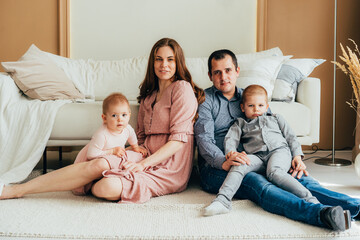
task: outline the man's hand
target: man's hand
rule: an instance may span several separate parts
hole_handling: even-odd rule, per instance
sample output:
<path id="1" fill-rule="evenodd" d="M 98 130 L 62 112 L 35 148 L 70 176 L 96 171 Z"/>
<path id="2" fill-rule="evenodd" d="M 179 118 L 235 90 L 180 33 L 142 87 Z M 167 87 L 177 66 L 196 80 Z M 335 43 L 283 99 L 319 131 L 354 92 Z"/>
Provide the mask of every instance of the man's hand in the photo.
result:
<path id="1" fill-rule="evenodd" d="M 297 177 L 299 180 L 303 175 L 308 176 L 308 171 L 304 170 L 306 169 L 306 165 L 304 163 L 301 158 L 301 156 L 295 156 L 292 161 L 292 165 L 289 171 L 292 175 L 293 177 Z"/>
<path id="2" fill-rule="evenodd" d="M 124 148 L 120 147 L 116 147 L 112 149 L 112 154 L 118 156 L 118 157 L 122 157 L 126 155 L 125 150 Z"/>
<path id="3" fill-rule="evenodd" d="M 250 160 L 244 150 L 242 153 L 230 151 L 226 156 L 226 161 L 222 164 L 222 168 L 226 171 L 229 171 L 232 165 L 233 166 L 238 166 L 247 164 L 248 165 L 250 164 Z"/>

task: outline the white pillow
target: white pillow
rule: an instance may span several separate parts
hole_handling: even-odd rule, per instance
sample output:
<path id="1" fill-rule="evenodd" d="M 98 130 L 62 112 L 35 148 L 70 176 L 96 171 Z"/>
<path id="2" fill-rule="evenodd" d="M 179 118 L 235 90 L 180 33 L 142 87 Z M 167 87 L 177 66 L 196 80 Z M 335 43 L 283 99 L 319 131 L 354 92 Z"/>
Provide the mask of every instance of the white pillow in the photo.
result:
<path id="1" fill-rule="evenodd" d="M 75 86 L 88 98 L 90 96 L 99 100 L 103 99 L 112 92 L 119 91 L 123 93 L 131 101 L 135 101 L 139 93 L 139 84 L 143 81 L 145 74 L 147 65 L 148 57 L 137 57 L 113 61 L 83 60 L 75 60 L 55 55 L 50 53 L 46 53 L 59 67 L 63 69 L 66 75 L 73 81 Z M 194 82 L 200 87 L 204 89 L 213 85 L 208 76 L 208 67 L 207 65 L 208 57 L 199 57 L 197 58 L 186 58 L 186 64 L 192 76 Z M 236 55 L 238 62 L 248 62 L 268 56 L 282 56 L 281 50 L 277 47 L 265 51 Z"/>
<path id="2" fill-rule="evenodd" d="M 295 101 L 296 94 L 298 85 L 301 81 L 309 76 L 314 69 L 314 68 L 326 61 L 323 59 L 316 59 L 303 58 L 299 59 L 289 59 L 282 65 L 275 82 L 275 84 L 272 97 L 272 101 L 281 101 L 290 102 Z"/>
<path id="3" fill-rule="evenodd" d="M 124 94 L 129 101 L 135 101 L 139 95 L 139 87 L 145 77 L 148 60 L 148 57 L 136 57 L 132 58 L 113 61 L 95 61 L 89 64 L 93 65 L 94 73 L 94 78 L 95 100 L 102 100 L 106 98 L 110 93 L 115 92 L 120 92 Z"/>
<path id="4" fill-rule="evenodd" d="M 272 56 L 283 56 L 283 54 L 279 47 L 275 47 L 270 49 L 258 52 L 242 54 L 237 54 L 236 57 L 238 61 L 238 62 L 249 61 L 253 61 L 260 58 Z"/>
<path id="5" fill-rule="evenodd" d="M 268 95 L 268 99 L 271 100 L 272 94 L 274 88 L 276 77 L 277 76 L 281 66 L 284 61 L 288 60 L 292 56 L 271 56 L 267 57 L 264 57 L 250 61 L 246 61 L 246 60 L 238 62 L 240 68 L 240 72 L 239 77 L 237 81 L 237 86 L 241 88 L 245 88 L 250 85 L 255 84 L 263 86 L 266 90 Z"/>
<path id="6" fill-rule="evenodd" d="M 208 58 L 204 57 L 200 58 L 186 58 L 186 65 L 191 75 L 193 80 L 197 85 L 199 87 L 203 89 L 205 89 L 212 86 L 212 82 L 210 80 L 208 76 L 208 66 L 207 64 Z"/>
<path id="7" fill-rule="evenodd" d="M 212 82 L 210 80 L 208 76 L 208 57 L 200 57 L 196 58 L 186 58 L 186 64 L 191 74 L 193 81 L 200 87 L 205 89 L 212 86 Z M 282 56 L 283 54 L 281 50 L 277 47 L 271 49 L 263 51 L 251 53 L 241 54 L 235 54 L 239 65 L 242 65 L 246 63 L 254 61 L 261 58 L 272 56 Z"/>
<path id="8" fill-rule="evenodd" d="M 90 59 L 86 60 L 81 59 L 77 60 L 72 59 L 56 55 L 48 52 L 44 52 L 47 56 L 51 58 L 54 63 L 64 71 L 68 78 L 72 80 L 72 81 L 76 87 L 81 93 L 85 95 L 85 98 L 90 99 L 95 99 L 94 80 L 94 70 L 93 66 L 95 61 Z"/>

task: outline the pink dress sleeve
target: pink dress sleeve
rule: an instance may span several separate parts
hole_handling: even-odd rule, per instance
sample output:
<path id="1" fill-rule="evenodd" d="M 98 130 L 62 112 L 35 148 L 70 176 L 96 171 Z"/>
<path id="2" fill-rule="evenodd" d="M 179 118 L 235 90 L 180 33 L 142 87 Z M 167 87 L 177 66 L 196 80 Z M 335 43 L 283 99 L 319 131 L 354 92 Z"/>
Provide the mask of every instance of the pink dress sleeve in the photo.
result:
<path id="1" fill-rule="evenodd" d="M 145 135 L 144 124 L 143 119 L 144 121 L 144 106 L 143 108 L 144 101 L 142 100 L 140 104 L 139 110 L 138 113 L 137 124 L 136 133 L 138 140 L 138 144 L 141 145 L 144 143 L 146 137 Z"/>
<path id="2" fill-rule="evenodd" d="M 198 103 L 193 90 L 191 86 L 188 82 L 183 81 L 179 81 L 176 85 L 173 90 L 172 97 L 172 102 L 170 114 L 170 133 L 169 140 L 174 140 L 184 142 L 188 142 L 188 134 L 193 134 L 193 129 L 194 119 L 197 109 Z"/>

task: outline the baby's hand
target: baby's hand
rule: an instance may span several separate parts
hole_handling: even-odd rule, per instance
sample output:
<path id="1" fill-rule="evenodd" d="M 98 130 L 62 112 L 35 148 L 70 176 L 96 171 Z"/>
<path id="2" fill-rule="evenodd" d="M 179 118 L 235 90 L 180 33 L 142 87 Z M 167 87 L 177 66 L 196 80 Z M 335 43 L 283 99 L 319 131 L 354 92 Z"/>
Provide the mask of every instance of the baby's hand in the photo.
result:
<path id="1" fill-rule="evenodd" d="M 144 157 L 148 156 L 147 155 L 147 150 L 143 147 L 141 147 L 137 145 L 136 146 L 132 146 L 132 150 L 136 152 L 141 153 L 143 156 Z"/>
<path id="2" fill-rule="evenodd" d="M 111 150 L 113 150 L 112 154 L 118 156 L 118 157 L 122 157 L 126 155 L 125 150 L 124 148 L 120 147 L 116 147 Z"/>

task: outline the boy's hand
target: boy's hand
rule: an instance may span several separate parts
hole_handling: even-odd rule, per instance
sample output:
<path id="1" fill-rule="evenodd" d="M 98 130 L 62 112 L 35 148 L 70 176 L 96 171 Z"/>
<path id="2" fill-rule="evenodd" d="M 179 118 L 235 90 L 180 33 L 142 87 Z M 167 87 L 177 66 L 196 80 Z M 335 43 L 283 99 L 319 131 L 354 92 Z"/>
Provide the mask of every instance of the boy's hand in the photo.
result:
<path id="1" fill-rule="evenodd" d="M 306 169 L 306 166 L 302 160 L 300 154 L 299 156 L 295 156 L 292 161 L 291 167 L 289 171 L 292 175 L 293 177 L 297 177 L 299 180 L 303 175 L 308 176 L 308 171 L 304 170 Z"/>
<path id="2" fill-rule="evenodd" d="M 112 154 L 117 156 L 119 157 L 122 157 L 126 155 L 125 150 L 124 148 L 120 147 L 116 147 L 112 149 L 112 151 L 113 149 Z"/>

